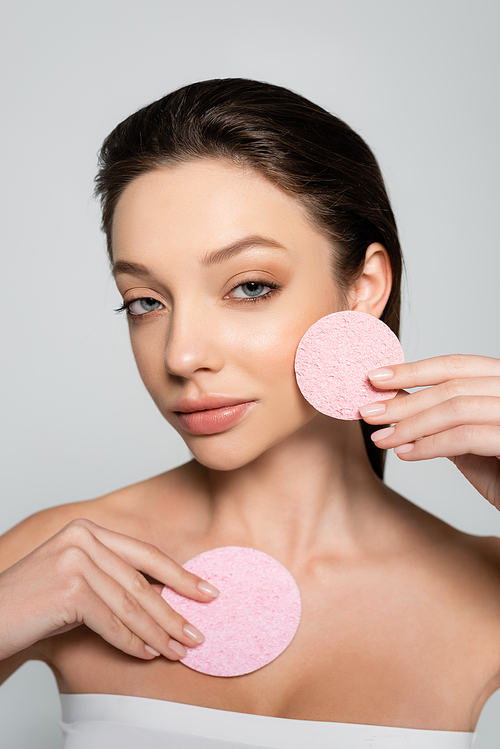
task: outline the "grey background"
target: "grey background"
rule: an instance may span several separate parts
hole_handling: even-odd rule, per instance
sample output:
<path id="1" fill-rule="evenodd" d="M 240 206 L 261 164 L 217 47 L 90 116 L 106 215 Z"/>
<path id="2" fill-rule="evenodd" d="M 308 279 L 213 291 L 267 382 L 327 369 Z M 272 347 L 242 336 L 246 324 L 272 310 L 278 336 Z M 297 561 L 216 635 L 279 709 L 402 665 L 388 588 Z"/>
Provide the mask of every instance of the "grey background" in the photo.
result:
<path id="1" fill-rule="evenodd" d="M 126 322 L 112 313 L 119 301 L 108 273 L 97 207 L 91 196 L 97 149 L 112 126 L 136 109 L 183 84 L 205 78 L 235 76 L 250 77 L 288 86 L 333 111 L 361 133 L 373 148 L 382 165 L 399 222 L 408 271 L 402 337 L 407 360 L 454 352 L 500 356 L 498 283 L 500 276 L 498 243 L 500 86 L 499 3 L 486 0 L 388 0 L 230 1 L 85 0 L 4 0 L 1 13 L 1 234 L 2 362 L 1 497 L 0 525 L 2 531 L 42 507 L 93 497 L 183 463 L 190 455 L 179 437 L 157 414 L 136 373 L 128 345 Z M 444 459 L 407 465 L 390 457 L 387 483 L 457 527 L 473 533 L 500 535 L 500 517 Z M 29 663 L 8 680 L 0 692 L 1 747 L 60 747 L 58 694 L 50 671 L 41 663 Z M 475 749 L 497 746 L 500 727 L 498 692 L 481 715 Z"/>

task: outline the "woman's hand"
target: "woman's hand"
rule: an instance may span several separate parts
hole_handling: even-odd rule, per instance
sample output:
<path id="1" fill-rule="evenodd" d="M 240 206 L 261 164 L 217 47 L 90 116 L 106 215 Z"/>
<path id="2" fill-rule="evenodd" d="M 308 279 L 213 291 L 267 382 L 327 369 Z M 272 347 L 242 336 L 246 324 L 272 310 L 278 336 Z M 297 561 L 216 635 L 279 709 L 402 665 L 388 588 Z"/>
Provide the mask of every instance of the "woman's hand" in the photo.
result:
<path id="1" fill-rule="evenodd" d="M 1 624 L 0 633 L 0 660 L 27 648 L 40 640 L 76 627 L 83 623 L 112 645 L 126 653 L 144 659 L 151 659 L 161 654 L 173 661 L 186 655 L 186 646 L 195 646 L 205 638 L 165 602 L 141 572 L 169 586 L 181 594 L 202 602 L 210 602 L 219 592 L 207 582 L 187 571 L 154 546 L 101 527 L 88 520 L 80 519 L 71 522 L 58 533 L 0 575 Z"/>
<path id="2" fill-rule="evenodd" d="M 359 412 L 368 424 L 395 424 L 372 434 L 372 438 L 379 447 L 385 449 L 394 448 L 394 452 L 404 461 L 415 461 L 438 457 L 448 457 L 477 490 L 498 509 L 500 509 L 500 360 L 472 355 L 447 355 L 372 371 L 368 375 L 373 385 L 380 389 L 427 388 L 410 394 L 402 390 L 394 399 L 363 406 Z"/>

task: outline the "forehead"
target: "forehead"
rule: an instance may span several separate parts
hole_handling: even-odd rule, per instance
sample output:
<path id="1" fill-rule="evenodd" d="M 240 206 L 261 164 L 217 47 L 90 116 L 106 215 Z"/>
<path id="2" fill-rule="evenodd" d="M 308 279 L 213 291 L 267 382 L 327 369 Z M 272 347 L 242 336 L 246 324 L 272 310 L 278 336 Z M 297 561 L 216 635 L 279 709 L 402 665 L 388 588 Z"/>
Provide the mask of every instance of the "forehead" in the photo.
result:
<path id="1" fill-rule="evenodd" d="M 116 206 L 112 229 L 112 242 L 114 259 L 143 260 L 145 255 L 159 251 L 201 254 L 235 242 L 246 236 L 263 235 L 294 250 L 314 240 L 327 247 L 329 241 L 312 223 L 299 201 L 250 168 L 214 159 L 199 159 L 173 166 L 162 167 L 139 176 L 125 188 Z M 130 255 L 144 256 L 139 258 Z"/>

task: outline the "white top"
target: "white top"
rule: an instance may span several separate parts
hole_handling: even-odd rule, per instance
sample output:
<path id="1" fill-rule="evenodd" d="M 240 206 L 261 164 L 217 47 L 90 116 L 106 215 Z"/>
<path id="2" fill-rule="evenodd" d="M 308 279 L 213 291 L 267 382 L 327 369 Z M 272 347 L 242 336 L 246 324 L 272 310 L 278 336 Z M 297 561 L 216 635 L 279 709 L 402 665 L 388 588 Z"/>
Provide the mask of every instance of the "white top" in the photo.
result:
<path id="1" fill-rule="evenodd" d="M 62 694 L 62 728 L 65 738 L 64 749 L 229 749 L 234 746 L 240 749 L 254 749 L 258 747 L 274 749 L 471 749 L 475 735 L 470 732 L 439 731 L 279 718 L 227 711 L 140 697 L 103 694 Z"/>

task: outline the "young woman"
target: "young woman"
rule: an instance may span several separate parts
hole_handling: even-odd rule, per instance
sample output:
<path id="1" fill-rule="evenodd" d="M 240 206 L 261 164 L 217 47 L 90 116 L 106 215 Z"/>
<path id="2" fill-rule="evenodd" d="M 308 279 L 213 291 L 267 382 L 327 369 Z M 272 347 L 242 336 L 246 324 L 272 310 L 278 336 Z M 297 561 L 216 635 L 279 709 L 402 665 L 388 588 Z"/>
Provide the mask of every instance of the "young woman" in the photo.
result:
<path id="1" fill-rule="evenodd" d="M 401 389 L 396 399 L 363 407 L 364 422 L 334 420 L 316 411 L 300 394 L 294 375 L 294 355 L 303 333 L 320 317 L 339 310 L 358 310 L 381 318 L 398 333 L 401 261 L 396 227 L 379 169 L 369 148 L 348 126 L 316 105 L 285 89 L 253 81 L 233 79 L 194 83 L 150 105 L 123 121 L 104 142 L 97 185 L 113 271 L 128 319 L 133 350 L 142 379 L 165 419 L 181 434 L 194 457 L 186 465 L 98 499 L 55 507 L 25 520 L 1 539 L 1 649 L 3 678 L 29 659 L 42 659 L 54 670 L 62 695 L 66 748 L 105 747 L 342 746 L 470 747 L 480 709 L 500 683 L 500 540 L 461 534 L 392 491 L 382 482 L 384 450 L 391 448 L 405 461 L 447 456 L 488 501 L 500 504 L 500 361 L 484 356 L 445 356 L 376 371 L 370 375 L 375 387 Z M 279 560 L 294 576 L 302 597 L 302 617 L 295 639 L 279 658 L 260 670 L 235 678 L 214 678 L 187 668 L 179 660 L 204 637 L 158 595 L 159 582 L 201 602 L 218 595 L 212 585 L 183 570 L 181 564 L 203 551 L 230 545 L 258 548 Z M 404 388 L 425 387 L 410 395 Z"/>

